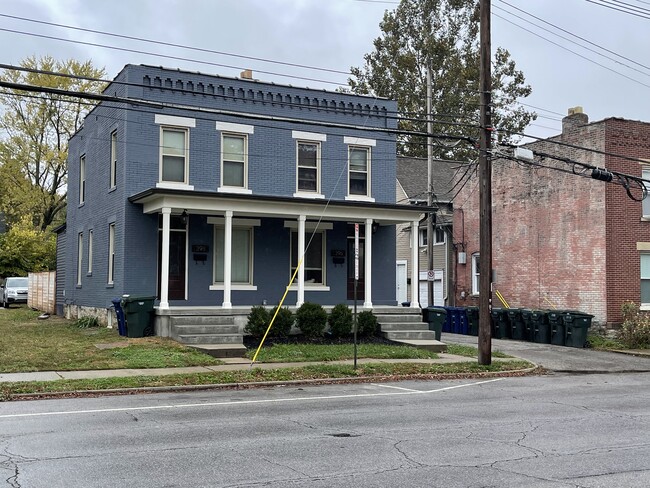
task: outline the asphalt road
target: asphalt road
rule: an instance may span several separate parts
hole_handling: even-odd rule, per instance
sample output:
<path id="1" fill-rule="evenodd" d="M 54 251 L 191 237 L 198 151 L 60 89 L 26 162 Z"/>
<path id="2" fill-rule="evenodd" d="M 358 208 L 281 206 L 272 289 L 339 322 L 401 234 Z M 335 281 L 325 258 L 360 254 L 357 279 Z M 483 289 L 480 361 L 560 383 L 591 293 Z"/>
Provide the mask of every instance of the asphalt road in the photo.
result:
<path id="1" fill-rule="evenodd" d="M 55 487 L 335 487 L 646 487 L 650 485 L 650 373 L 598 375 L 567 375 L 489 380 L 431 381 L 309 387 L 279 387 L 254 390 L 222 391 L 0 403 L 0 485 L 25 488 Z"/>

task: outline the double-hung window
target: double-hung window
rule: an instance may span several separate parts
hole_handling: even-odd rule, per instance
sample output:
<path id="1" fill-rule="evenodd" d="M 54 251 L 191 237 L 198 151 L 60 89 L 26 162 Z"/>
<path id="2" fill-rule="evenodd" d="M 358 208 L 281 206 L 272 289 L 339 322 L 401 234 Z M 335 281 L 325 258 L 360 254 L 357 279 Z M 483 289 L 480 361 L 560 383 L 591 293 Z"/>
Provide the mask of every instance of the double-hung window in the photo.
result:
<path id="1" fill-rule="evenodd" d="M 304 271 L 304 280 L 306 286 L 325 285 L 325 274 L 324 255 L 323 251 L 324 247 L 324 232 L 316 231 L 312 238 L 310 233 L 306 234 L 305 247 L 306 245 L 305 254 L 302 264 Z M 295 272 L 300 258 L 298 254 L 298 233 L 295 231 L 291 231 L 291 255 L 290 260 L 291 266 L 289 280 Z"/>
<path id="2" fill-rule="evenodd" d="M 472 277 L 471 275 L 472 281 L 472 295 L 479 295 L 480 264 L 480 257 L 479 253 L 472 254 L 472 264 L 471 269 Z"/>
<path id="3" fill-rule="evenodd" d="M 644 199 L 642 204 L 643 212 L 643 219 L 650 219 L 650 195 Z M 650 180 L 650 166 L 644 166 L 643 171 L 641 175 L 644 180 Z M 644 184 L 649 194 L 650 192 L 650 183 L 644 183 Z"/>
<path id="4" fill-rule="evenodd" d="M 182 183 L 187 183 L 187 165 L 188 153 L 187 149 L 188 129 L 177 128 L 161 127 L 161 172 L 160 176 L 161 182 Z"/>
<path id="5" fill-rule="evenodd" d="M 253 231 L 252 227 L 247 228 L 243 227 L 232 227 L 232 233 L 231 256 L 231 283 L 240 285 L 252 284 L 252 245 Z M 215 226 L 215 246 L 214 269 L 214 284 L 224 284 L 224 261 L 225 231 L 224 227 L 219 226 Z"/>
<path id="6" fill-rule="evenodd" d="M 220 185 L 217 191 L 243 193 L 252 193 L 248 188 L 249 144 L 249 138 L 254 132 L 254 126 L 227 122 L 216 122 L 216 129 L 221 132 L 221 146 Z"/>
<path id="7" fill-rule="evenodd" d="M 347 200 L 358 200 L 373 201 L 371 191 L 371 161 L 372 147 L 376 145 L 375 139 L 368 139 L 353 137 L 344 137 L 344 143 L 348 145 L 348 191 Z"/>
<path id="8" fill-rule="evenodd" d="M 110 159 L 110 175 L 109 188 L 112 189 L 116 187 L 117 160 L 117 131 L 113 131 L 111 134 Z"/>
<path id="9" fill-rule="evenodd" d="M 78 256 L 77 265 L 77 286 L 81 286 L 82 282 L 82 276 L 83 254 L 83 234 L 81 231 L 78 235 L 78 253 L 77 258 Z"/>
<path id="10" fill-rule="evenodd" d="M 322 168 L 321 159 L 321 154 L 322 148 L 321 143 L 326 141 L 326 134 L 322 134 L 298 131 L 293 131 L 292 135 L 296 142 L 296 192 L 294 196 L 302 196 L 314 198 L 322 198 L 321 189 Z"/>
<path id="11" fill-rule="evenodd" d="M 86 156 L 82 155 L 80 159 L 79 174 L 79 205 L 83 205 L 85 201 L 86 187 Z"/>
<path id="12" fill-rule="evenodd" d="M 108 266 L 108 277 L 107 281 L 108 285 L 113 285 L 114 281 L 115 265 L 115 223 L 111 223 L 109 226 L 109 233 Z"/>
<path id="13" fill-rule="evenodd" d="M 160 126 L 159 182 L 158 187 L 169 187 L 189 189 L 194 189 L 189 183 L 189 149 L 190 129 L 196 126 L 196 119 L 169 115 L 155 114 L 155 123 Z"/>
<path id="14" fill-rule="evenodd" d="M 93 262 L 93 230 L 89 230 L 88 235 L 88 263 L 87 274 L 90 275 L 92 274 Z"/>
<path id="15" fill-rule="evenodd" d="M 640 254 L 640 289 L 641 293 L 640 300 L 642 306 L 650 307 L 650 254 Z"/>

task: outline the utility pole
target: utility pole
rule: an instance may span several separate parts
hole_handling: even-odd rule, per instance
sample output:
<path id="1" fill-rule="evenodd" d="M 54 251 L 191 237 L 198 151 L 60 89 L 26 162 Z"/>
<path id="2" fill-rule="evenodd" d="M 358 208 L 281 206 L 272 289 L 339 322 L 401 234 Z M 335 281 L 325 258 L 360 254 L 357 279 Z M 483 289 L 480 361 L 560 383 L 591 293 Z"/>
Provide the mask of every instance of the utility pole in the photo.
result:
<path id="1" fill-rule="evenodd" d="M 432 91 L 431 70 L 430 65 L 427 65 L 427 131 L 428 135 L 427 140 L 427 165 L 428 169 L 427 180 L 427 201 L 428 207 L 432 207 L 433 203 L 433 188 L 432 165 L 433 156 L 432 139 L 431 135 L 433 131 L 432 114 Z M 433 271 L 433 228 L 432 215 L 428 212 L 427 225 L 427 254 L 428 262 L 427 271 Z M 428 294 L 428 306 L 434 306 L 434 281 L 428 278 L 427 284 Z"/>
<path id="2" fill-rule="evenodd" d="M 491 182 L 492 171 L 491 162 L 491 35 L 490 27 L 491 13 L 490 0 L 480 0 L 480 81 L 479 85 L 480 95 L 480 151 L 479 155 L 480 203 L 480 213 L 479 298 L 479 313 L 478 362 L 482 365 L 491 365 L 491 321 L 492 299 L 492 211 Z"/>

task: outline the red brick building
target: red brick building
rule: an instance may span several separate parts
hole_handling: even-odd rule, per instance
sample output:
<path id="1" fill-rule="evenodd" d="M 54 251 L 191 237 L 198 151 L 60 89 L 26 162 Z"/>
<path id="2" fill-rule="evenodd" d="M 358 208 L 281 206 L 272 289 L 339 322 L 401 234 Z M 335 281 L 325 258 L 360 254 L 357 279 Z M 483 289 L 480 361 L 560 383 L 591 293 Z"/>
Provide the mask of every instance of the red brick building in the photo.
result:
<path id="1" fill-rule="evenodd" d="M 620 324 L 622 302 L 631 300 L 650 310 L 650 197 L 642 202 L 631 199 L 622 185 L 591 179 L 591 172 L 570 163 L 575 161 L 650 180 L 650 123 L 613 118 L 591 123 L 581 109 L 573 109 L 563 120 L 562 135 L 524 145 L 535 153 L 534 164 L 512 158 L 512 149 L 499 150 L 493 161 L 493 248 L 494 290 L 501 292 L 511 307 L 575 309 L 594 314 L 596 323 Z M 455 290 L 458 306 L 478 305 L 479 217 L 478 175 L 474 175 L 454 201 L 454 242 L 457 256 L 455 268 Z M 634 198 L 641 198 L 641 191 L 630 189 Z M 494 295 L 493 306 L 502 306 Z"/>

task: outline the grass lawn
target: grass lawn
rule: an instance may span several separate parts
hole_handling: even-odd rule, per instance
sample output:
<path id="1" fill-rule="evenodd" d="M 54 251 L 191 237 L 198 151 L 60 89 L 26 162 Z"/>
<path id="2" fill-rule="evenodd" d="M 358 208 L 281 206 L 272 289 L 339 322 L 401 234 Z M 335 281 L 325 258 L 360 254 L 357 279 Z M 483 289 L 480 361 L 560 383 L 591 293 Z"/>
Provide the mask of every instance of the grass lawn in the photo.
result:
<path id="1" fill-rule="evenodd" d="M 352 344 L 275 344 L 269 347 L 263 347 L 258 354 L 256 361 L 265 363 L 282 362 L 325 361 L 331 361 L 353 359 L 354 351 Z M 357 358 L 390 359 L 435 359 L 439 356 L 433 352 L 407 346 L 379 344 L 358 344 Z M 256 350 L 248 350 L 247 357 L 252 359 Z"/>
<path id="2" fill-rule="evenodd" d="M 476 358 L 478 357 L 478 348 L 473 346 L 461 344 L 447 344 L 447 353 L 450 354 L 461 356 Z M 512 357 L 500 351 L 492 351 L 492 358 L 510 358 Z"/>
<path id="3" fill-rule="evenodd" d="M 396 379 L 411 377 L 427 378 L 439 375 L 478 375 L 490 373 L 515 371 L 531 367 L 530 363 L 523 361 L 494 362 L 488 366 L 482 366 L 473 361 L 450 364 L 429 364 L 399 363 L 395 364 L 377 363 L 360 365 L 356 370 L 349 365 L 326 364 L 295 368 L 284 368 L 265 370 L 258 368 L 230 371 L 162 376 L 158 377 L 144 376 L 121 378 L 108 378 L 88 380 L 66 380 L 43 382 L 0 383 L 0 401 L 11 399 L 12 395 L 91 390 L 103 390 L 121 388 L 141 388 L 186 385 L 205 385 L 262 382 L 263 381 L 326 380 L 332 378 L 347 378 L 370 377 Z"/>
<path id="4" fill-rule="evenodd" d="M 602 335 L 596 334 L 589 334 L 587 338 L 590 345 L 593 349 L 600 350 L 619 350 L 630 349 L 624 343 L 618 340 L 613 338 L 609 338 Z"/>
<path id="5" fill-rule="evenodd" d="M 166 338 L 155 337 L 143 338 L 127 338 L 119 336 L 117 330 L 103 327 L 98 328 L 80 329 L 71 321 L 54 316 L 44 320 L 37 320 L 39 313 L 27 308 L 15 306 L 9 309 L 0 309 L 0 335 L 2 342 L 0 349 L 0 373 L 58 370 L 91 370 L 102 369 L 178 367 L 222 364 L 219 360 Z M 96 347 L 103 344 L 109 344 L 117 347 L 103 349 Z"/>

